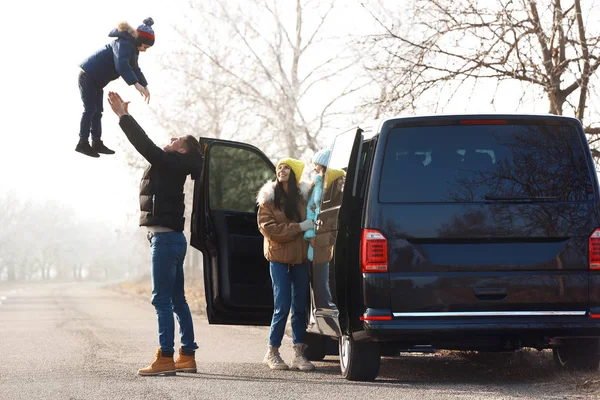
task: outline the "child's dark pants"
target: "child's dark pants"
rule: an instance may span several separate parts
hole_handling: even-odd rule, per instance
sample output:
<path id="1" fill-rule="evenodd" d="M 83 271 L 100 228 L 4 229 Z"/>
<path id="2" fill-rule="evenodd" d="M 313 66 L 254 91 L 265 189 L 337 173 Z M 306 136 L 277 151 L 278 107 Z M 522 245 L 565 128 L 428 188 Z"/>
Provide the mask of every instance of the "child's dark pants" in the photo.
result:
<path id="1" fill-rule="evenodd" d="M 101 122 L 103 107 L 103 88 L 98 87 L 97 83 L 82 70 L 79 75 L 79 87 L 80 93 L 84 106 L 84 111 L 81 120 L 79 137 L 83 140 L 88 140 L 90 132 L 93 140 L 100 140 L 102 131 Z"/>

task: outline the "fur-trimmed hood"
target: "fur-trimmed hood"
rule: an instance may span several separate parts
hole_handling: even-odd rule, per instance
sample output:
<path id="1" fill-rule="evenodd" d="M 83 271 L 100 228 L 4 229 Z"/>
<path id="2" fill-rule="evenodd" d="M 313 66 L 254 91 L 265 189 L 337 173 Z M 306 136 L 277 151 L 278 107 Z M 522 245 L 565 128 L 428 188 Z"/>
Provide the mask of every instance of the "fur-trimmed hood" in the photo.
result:
<path id="1" fill-rule="evenodd" d="M 266 203 L 274 201 L 274 192 L 276 181 L 269 181 L 262 186 L 257 195 L 256 200 L 259 205 L 267 204 Z M 309 196 L 312 185 L 310 182 L 300 181 L 298 188 L 303 199 L 307 203 Z"/>
<path id="2" fill-rule="evenodd" d="M 121 38 L 133 41 L 137 39 L 138 35 L 137 30 L 131 26 L 128 22 L 123 21 L 118 24 L 117 28 L 112 30 L 109 34 L 109 37 L 114 37 Z"/>
<path id="3" fill-rule="evenodd" d="M 110 82 L 121 77 L 129 85 L 133 85 L 137 82 L 144 87 L 148 85 L 147 81 L 139 66 L 138 61 L 139 51 L 137 47 L 137 31 L 132 26 L 125 22 L 122 22 L 108 36 L 116 39 L 99 49 L 84 60 L 79 65 L 86 74 L 91 77 L 98 88 L 103 88 Z"/>

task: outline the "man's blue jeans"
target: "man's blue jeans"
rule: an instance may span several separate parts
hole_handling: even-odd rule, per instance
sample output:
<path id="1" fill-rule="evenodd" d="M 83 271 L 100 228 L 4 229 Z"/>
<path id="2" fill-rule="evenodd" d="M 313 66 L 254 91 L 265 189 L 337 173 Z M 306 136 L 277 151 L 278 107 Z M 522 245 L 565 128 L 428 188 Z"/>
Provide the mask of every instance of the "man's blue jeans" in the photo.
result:
<path id="1" fill-rule="evenodd" d="M 270 262 L 270 272 L 272 280 L 273 293 L 274 297 L 274 312 L 271 324 L 269 342 L 270 346 L 280 347 L 285 331 L 286 322 L 291 308 L 292 314 L 291 321 L 293 344 L 304 343 L 306 331 L 306 312 L 309 290 L 309 268 L 307 263 L 291 265 L 274 262 Z"/>
<path id="2" fill-rule="evenodd" d="M 194 338 L 193 322 L 190 310 L 185 298 L 184 287 L 184 274 L 183 265 L 187 247 L 186 238 L 182 232 L 165 232 L 163 233 L 149 233 L 152 261 L 152 301 L 158 317 L 158 330 L 160 347 L 163 353 L 170 354 L 174 353 L 174 320 L 173 313 L 176 314 L 180 328 L 181 347 L 184 352 L 192 352 L 198 348 Z"/>

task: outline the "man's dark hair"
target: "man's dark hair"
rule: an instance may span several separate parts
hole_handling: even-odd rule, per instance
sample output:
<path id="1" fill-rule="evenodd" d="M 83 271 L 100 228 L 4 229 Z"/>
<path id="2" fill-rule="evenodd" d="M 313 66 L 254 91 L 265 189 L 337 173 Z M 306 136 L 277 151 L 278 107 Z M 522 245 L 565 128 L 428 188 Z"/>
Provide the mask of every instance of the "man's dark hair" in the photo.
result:
<path id="1" fill-rule="evenodd" d="M 296 177 L 293 171 L 290 168 L 290 172 L 288 184 L 288 192 L 286 195 L 281 182 L 277 181 L 274 193 L 274 204 L 276 208 L 281 209 L 281 201 L 283 197 L 285 199 L 284 210 L 283 210 L 288 220 L 298 222 L 301 220 L 301 215 L 298 206 L 299 191 L 296 182 Z"/>
<path id="2" fill-rule="evenodd" d="M 185 148 L 188 153 L 198 157 L 203 157 L 203 151 L 202 147 L 196 138 L 191 135 L 186 135 L 184 140 L 184 144 Z"/>

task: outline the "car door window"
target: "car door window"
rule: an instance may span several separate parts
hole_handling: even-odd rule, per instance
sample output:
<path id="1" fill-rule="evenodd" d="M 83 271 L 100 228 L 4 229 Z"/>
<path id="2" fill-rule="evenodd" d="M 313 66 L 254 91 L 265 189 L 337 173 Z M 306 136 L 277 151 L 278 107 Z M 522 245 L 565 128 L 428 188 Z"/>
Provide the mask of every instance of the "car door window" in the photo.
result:
<path id="1" fill-rule="evenodd" d="M 337 207 L 341 205 L 342 196 L 345 182 L 345 177 L 356 134 L 356 129 L 353 129 L 337 136 L 334 143 L 330 158 L 325 175 L 321 210 Z"/>
<path id="2" fill-rule="evenodd" d="M 262 185 L 274 177 L 272 166 L 258 154 L 251 152 L 246 149 L 219 145 L 214 145 L 211 149 L 211 153 L 209 169 L 209 204 L 211 210 L 225 210 L 243 212 L 256 212 L 256 195 Z"/>

